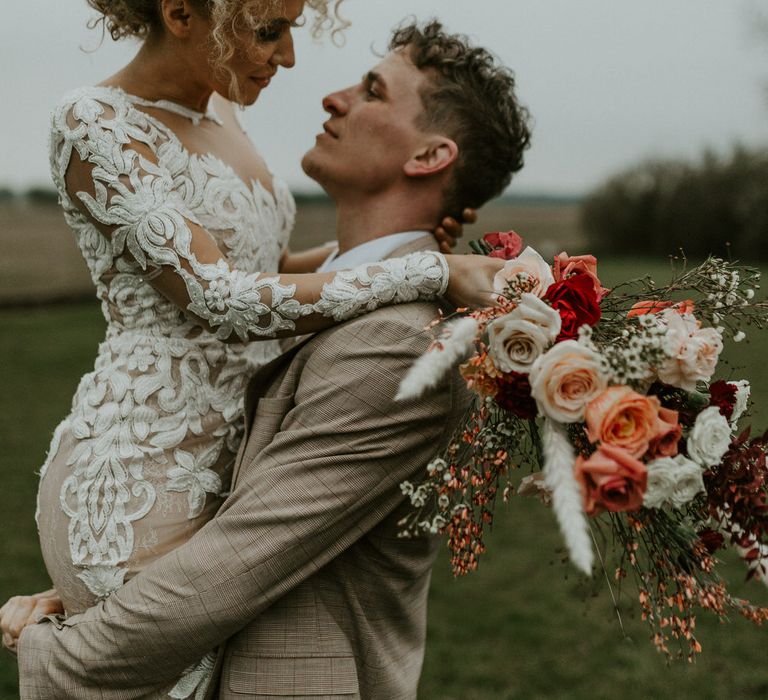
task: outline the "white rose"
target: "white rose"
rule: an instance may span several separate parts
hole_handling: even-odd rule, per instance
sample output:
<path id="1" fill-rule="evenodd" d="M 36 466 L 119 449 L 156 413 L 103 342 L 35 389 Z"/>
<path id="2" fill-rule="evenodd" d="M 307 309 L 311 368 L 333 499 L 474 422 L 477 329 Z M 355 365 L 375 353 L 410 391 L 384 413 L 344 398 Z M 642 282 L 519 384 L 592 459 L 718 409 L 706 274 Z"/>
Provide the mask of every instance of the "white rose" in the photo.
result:
<path id="1" fill-rule="evenodd" d="M 702 468 L 699 465 L 682 455 L 678 455 L 674 460 L 677 466 L 677 470 L 675 474 L 675 485 L 669 499 L 673 507 L 679 508 L 691 501 L 699 493 L 705 491 Z"/>
<path id="2" fill-rule="evenodd" d="M 559 313 L 533 294 L 526 293 L 521 296 L 520 303 L 512 312 L 492 322 L 488 328 L 490 347 L 490 354 L 495 366 L 503 372 L 528 372 L 532 364 L 555 340 L 560 331 L 561 321 Z"/>
<path id="3" fill-rule="evenodd" d="M 747 409 L 751 392 L 751 387 L 749 381 L 745 380 L 738 380 L 740 381 L 728 382 L 737 388 L 735 399 L 735 404 L 731 419 L 731 426 L 734 430 L 737 423 L 740 418 Z"/>
<path id="4" fill-rule="evenodd" d="M 607 389 L 608 381 L 601 368 L 601 358 L 597 353 L 573 340 L 567 340 L 557 344 L 536 360 L 530 370 L 531 392 L 541 413 L 559 423 L 572 423 L 582 421 L 584 417 L 586 404 Z"/>
<path id="5" fill-rule="evenodd" d="M 687 441 L 687 448 L 689 456 L 700 465 L 710 467 L 719 464 L 723 456 L 729 448 L 731 441 L 731 431 L 727 420 L 720 412 L 718 407 L 712 406 L 703 410 L 697 417 Z"/>
<path id="6" fill-rule="evenodd" d="M 664 457 L 652 461 L 647 464 L 647 484 L 646 491 L 644 495 L 643 504 L 646 508 L 659 508 L 670 501 L 670 498 L 675 486 L 675 473 L 677 465 L 673 457 Z"/>
<path id="7" fill-rule="evenodd" d="M 643 505 L 648 508 L 659 508 L 666 504 L 678 508 L 689 502 L 699 493 L 704 491 L 703 474 L 702 467 L 681 454 L 673 458 L 665 457 L 654 460 L 647 464 L 647 488 L 644 497 Z"/>
<path id="8" fill-rule="evenodd" d="M 532 247 L 526 247 L 524 251 L 516 258 L 506 262 L 504 267 L 496 275 L 494 279 L 494 291 L 501 293 L 506 289 L 509 282 L 514 282 L 523 277 L 532 284 L 531 292 L 539 297 L 543 297 L 550 285 L 554 284 L 554 278 L 551 267 Z"/>

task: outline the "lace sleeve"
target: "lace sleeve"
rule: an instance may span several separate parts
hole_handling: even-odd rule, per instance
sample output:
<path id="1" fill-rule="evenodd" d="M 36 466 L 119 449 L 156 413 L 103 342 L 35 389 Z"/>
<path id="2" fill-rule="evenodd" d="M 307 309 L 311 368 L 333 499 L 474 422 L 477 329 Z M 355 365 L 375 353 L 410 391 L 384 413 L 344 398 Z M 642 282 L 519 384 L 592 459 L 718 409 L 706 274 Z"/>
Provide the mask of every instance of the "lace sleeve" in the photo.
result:
<path id="1" fill-rule="evenodd" d="M 440 253 L 424 252 L 336 273 L 289 275 L 248 273 L 232 268 L 214 240 L 186 206 L 168 167 L 160 166 L 159 151 L 180 147 L 171 140 L 161 138 L 150 117 L 126 102 L 83 96 L 54 114 L 54 131 L 62 145 L 56 155 L 66 194 L 110 242 L 115 265 L 123 272 L 134 272 L 221 340 L 244 341 L 305 334 L 386 305 L 433 298 L 445 292 L 448 280 L 447 262 Z"/>

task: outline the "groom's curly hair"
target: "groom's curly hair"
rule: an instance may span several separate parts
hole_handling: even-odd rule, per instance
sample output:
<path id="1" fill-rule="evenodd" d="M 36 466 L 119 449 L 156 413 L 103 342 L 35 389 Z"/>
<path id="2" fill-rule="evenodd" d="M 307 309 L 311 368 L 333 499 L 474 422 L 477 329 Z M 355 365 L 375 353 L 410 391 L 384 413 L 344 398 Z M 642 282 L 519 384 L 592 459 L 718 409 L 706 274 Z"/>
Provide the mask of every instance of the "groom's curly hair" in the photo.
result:
<path id="1" fill-rule="evenodd" d="M 478 207 L 502 192 L 511 181 L 512 175 L 523 167 L 523 154 L 530 144 L 530 114 L 519 102 L 515 93 L 516 83 L 513 72 L 497 62 L 493 55 L 483 48 L 473 47 L 466 36 L 445 33 L 440 22 L 432 21 L 422 26 L 413 23 L 401 26 L 394 31 L 389 47 L 391 51 L 405 50 L 416 67 L 425 72 L 431 77 L 421 95 L 425 109 L 417 124 L 422 130 L 442 132 L 456 142 L 459 150 L 453 181 L 445 195 L 445 209 L 448 214 L 459 217 L 464 207 Z"/>

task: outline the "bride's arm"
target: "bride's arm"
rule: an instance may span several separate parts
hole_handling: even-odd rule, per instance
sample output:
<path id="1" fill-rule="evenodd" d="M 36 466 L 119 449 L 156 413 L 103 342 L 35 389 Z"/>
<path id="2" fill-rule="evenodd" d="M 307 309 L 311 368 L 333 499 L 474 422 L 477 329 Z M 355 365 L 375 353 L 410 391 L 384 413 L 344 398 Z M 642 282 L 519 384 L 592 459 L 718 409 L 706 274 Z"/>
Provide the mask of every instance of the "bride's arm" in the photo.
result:
<path id="1" fill-rule="evenodd" d="M 138 126 L 101 103 L 90 98 L 75 105 L 61 117 L 62 169 L 68 197 L 108 240 L 114 266 L 121 273 L 137 276 L 179 307 L 192 319 L 224 341 L 241 342 L 310 333 L 383 306 L 446 295 L 457 305 L 489 304 L 492 276 L 501 266 L 500 261 L 423 252 L 335 273 L 297 275 L 245 272 L 232 267 L 212 236 L 186 207 L 179 181 L 158 161 L 155 150 L 161 150 Z"/>

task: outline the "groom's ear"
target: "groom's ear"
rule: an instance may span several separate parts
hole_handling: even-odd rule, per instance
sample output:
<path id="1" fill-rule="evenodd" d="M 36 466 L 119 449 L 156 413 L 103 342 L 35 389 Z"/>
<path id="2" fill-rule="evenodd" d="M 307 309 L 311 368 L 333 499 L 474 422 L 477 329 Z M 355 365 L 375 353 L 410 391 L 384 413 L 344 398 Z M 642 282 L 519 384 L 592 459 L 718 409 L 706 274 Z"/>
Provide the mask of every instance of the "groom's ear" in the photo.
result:
<path id="1" fill-rule="evenodd" d="M 428 177 L 442 172 L 454 164 L 458 157 L 459 150 L 457 144 L 452 140 L 446 137 L 433 137 L 430 141 L 414 153 L 412 157 L 407 161 L 403 167 L 405 174 L 409 177 Z"/>

